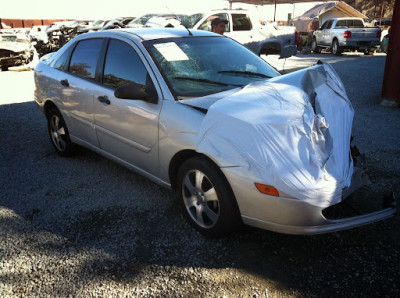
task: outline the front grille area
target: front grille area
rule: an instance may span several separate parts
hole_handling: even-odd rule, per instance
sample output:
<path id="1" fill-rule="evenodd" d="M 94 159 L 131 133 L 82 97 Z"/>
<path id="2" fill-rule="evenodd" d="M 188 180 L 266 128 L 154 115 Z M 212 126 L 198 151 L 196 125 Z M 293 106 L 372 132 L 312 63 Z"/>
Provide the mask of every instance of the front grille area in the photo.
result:
<path id="1" fill-rule="evenodd" d="M 387 206 L 392 194 L 390 193 L 385 195 L 381 193 L 378 194 L 371 191 L 368 187 L 365 187 L 360 189 L 355 192 L 345 200 L 335 205 L 329 207 L 323 210 L 323 215 L 328 219 L 332 220 L 337 219 L 341 219 L 370 213 L 372 212 L 381 210 Z"/>

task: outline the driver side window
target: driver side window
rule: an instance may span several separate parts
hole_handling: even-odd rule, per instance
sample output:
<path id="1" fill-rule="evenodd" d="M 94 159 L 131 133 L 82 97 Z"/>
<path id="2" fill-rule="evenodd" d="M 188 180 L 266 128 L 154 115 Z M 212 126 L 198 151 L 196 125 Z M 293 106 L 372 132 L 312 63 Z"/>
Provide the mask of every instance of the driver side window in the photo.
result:
<path id="1" fill-rule="evenodd" d="M 220 18 L 224 20 L 227 20 L 228 22 L 225 26 L 225 32 L 230 32 L 230 27 L 228 14 L 224 13 L 219 13 L 221 14 L 215 14 L 210 16 L 200 25 L 198 29 L 200 30 L 211 31 L 212 28 L 211 25 L 212 20 L 216 18 Z"/>
<path id="2" fill-rule="evenodd" d="M 118 40 L 111 40 L 109 44 L 106 56 L 103 75 L 103 84 L 110 87 L 114 88 L 131 83 L 137 83 L 142 85 L 146 84 L 147 71 L 140 58 L 134 49 L 126 43 Z"/>
<path id="3" fill-rule="evenodd" d="M 329 21 L 326 21 L 322 24 L 321 29 L 321 30 L 326 29 L 327 26 Z"/>

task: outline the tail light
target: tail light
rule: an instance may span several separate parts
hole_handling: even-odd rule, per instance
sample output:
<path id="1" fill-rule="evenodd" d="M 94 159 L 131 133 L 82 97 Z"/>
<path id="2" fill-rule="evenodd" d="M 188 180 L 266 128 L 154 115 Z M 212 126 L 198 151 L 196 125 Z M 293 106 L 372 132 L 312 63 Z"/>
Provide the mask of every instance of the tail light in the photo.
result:
<path id="1" fill-rule="evenodd" d="M 377 32 L 376 37 L 379 38 L 381 38 L 381 35 L 382 31 L 380 30 L 378 31 Z"/>
<path id="2" fill-rule="evenodd" d="M 295 45 L 298 45 L 300 42 L 300 35 L 298 30 L 295 30 Z"/>
<path id="3" fill-rule="evenodd" d="M 344 34 L 344 38 L 351 38 L 352 36 L 352 35 L 351 31 L 345 31 Z"/>

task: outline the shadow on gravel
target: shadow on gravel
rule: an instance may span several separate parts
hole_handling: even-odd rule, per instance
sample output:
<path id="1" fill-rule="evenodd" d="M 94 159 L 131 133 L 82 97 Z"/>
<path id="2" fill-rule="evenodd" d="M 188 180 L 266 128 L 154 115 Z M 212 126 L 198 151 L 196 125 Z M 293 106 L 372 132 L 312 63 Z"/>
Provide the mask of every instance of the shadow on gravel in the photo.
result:
<path id="1" fill-rule="evenodd" d="M 85 149 L 80 150 L 79 154 L 70 158 L 61 158 L 56 155 L 48 139 L 45 120 L 37 110 L 33 102 L 0 106 L 0 159 L 3 176 L 1 180 L 0 217 L 3 232 L 0 236 L 3 244 L 0 251 L 4 257 L 0 263 L 20 258 L 29 251 L 28 256 L 36 256 L 44 262 L 45 268 L 35 266 L 37 275 L 19 275 L 3 269 L 1 280 L 17 288 L 33 279 L 40 280 L 40 274 L 49 273 L 62 279 L 43 293 L 79 295 L 79 288 L 75 285 L 102 280 L 110 280 L 120 284 L 140 287 L 144 281 L 151 285 L 154 279 L 171 281 L 184 288 L 189 284 L 200 287 L 205 283 L 215 282 L 218 287 L 238 289 L 239 294 L 243 282 L 253 284 L 259 288 L 272 289 L 283 296 L 396 296 L 400 295 L 399 279 L 400 247 L 399 217 L 393 218 L 386 221 L 352 230 L 317 236 L 296 236 L 279 234 L 247 227 L 237 233 L 221 239 L 207 239 L 200 235 L 185 222 L 172 193 L 132 172 Z M 209 281 L 204 270 L 227 269 L 232 271 L 226 271 L 219 281 Z M 23 267 L 16 267 L 13 272 L 24 272 Z M 243 277 L 236 280 L 235 275 Z M 17 241 L 11 246 L 10 241 Z"/>

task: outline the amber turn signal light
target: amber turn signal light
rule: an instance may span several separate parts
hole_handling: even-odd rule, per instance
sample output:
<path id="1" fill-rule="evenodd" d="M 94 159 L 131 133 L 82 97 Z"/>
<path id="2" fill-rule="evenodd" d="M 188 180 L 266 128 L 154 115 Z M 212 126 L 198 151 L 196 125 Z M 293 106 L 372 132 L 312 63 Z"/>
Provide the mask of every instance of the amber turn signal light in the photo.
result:
<path id="1" fill-rule="evenodd" d="M 268 195 L 275 196 L 279 196 L 278 190 L 274 187 L 269 185 L 259 184 L 261 183 L 255 183 L 256 188 L 262 193 Z"/>

